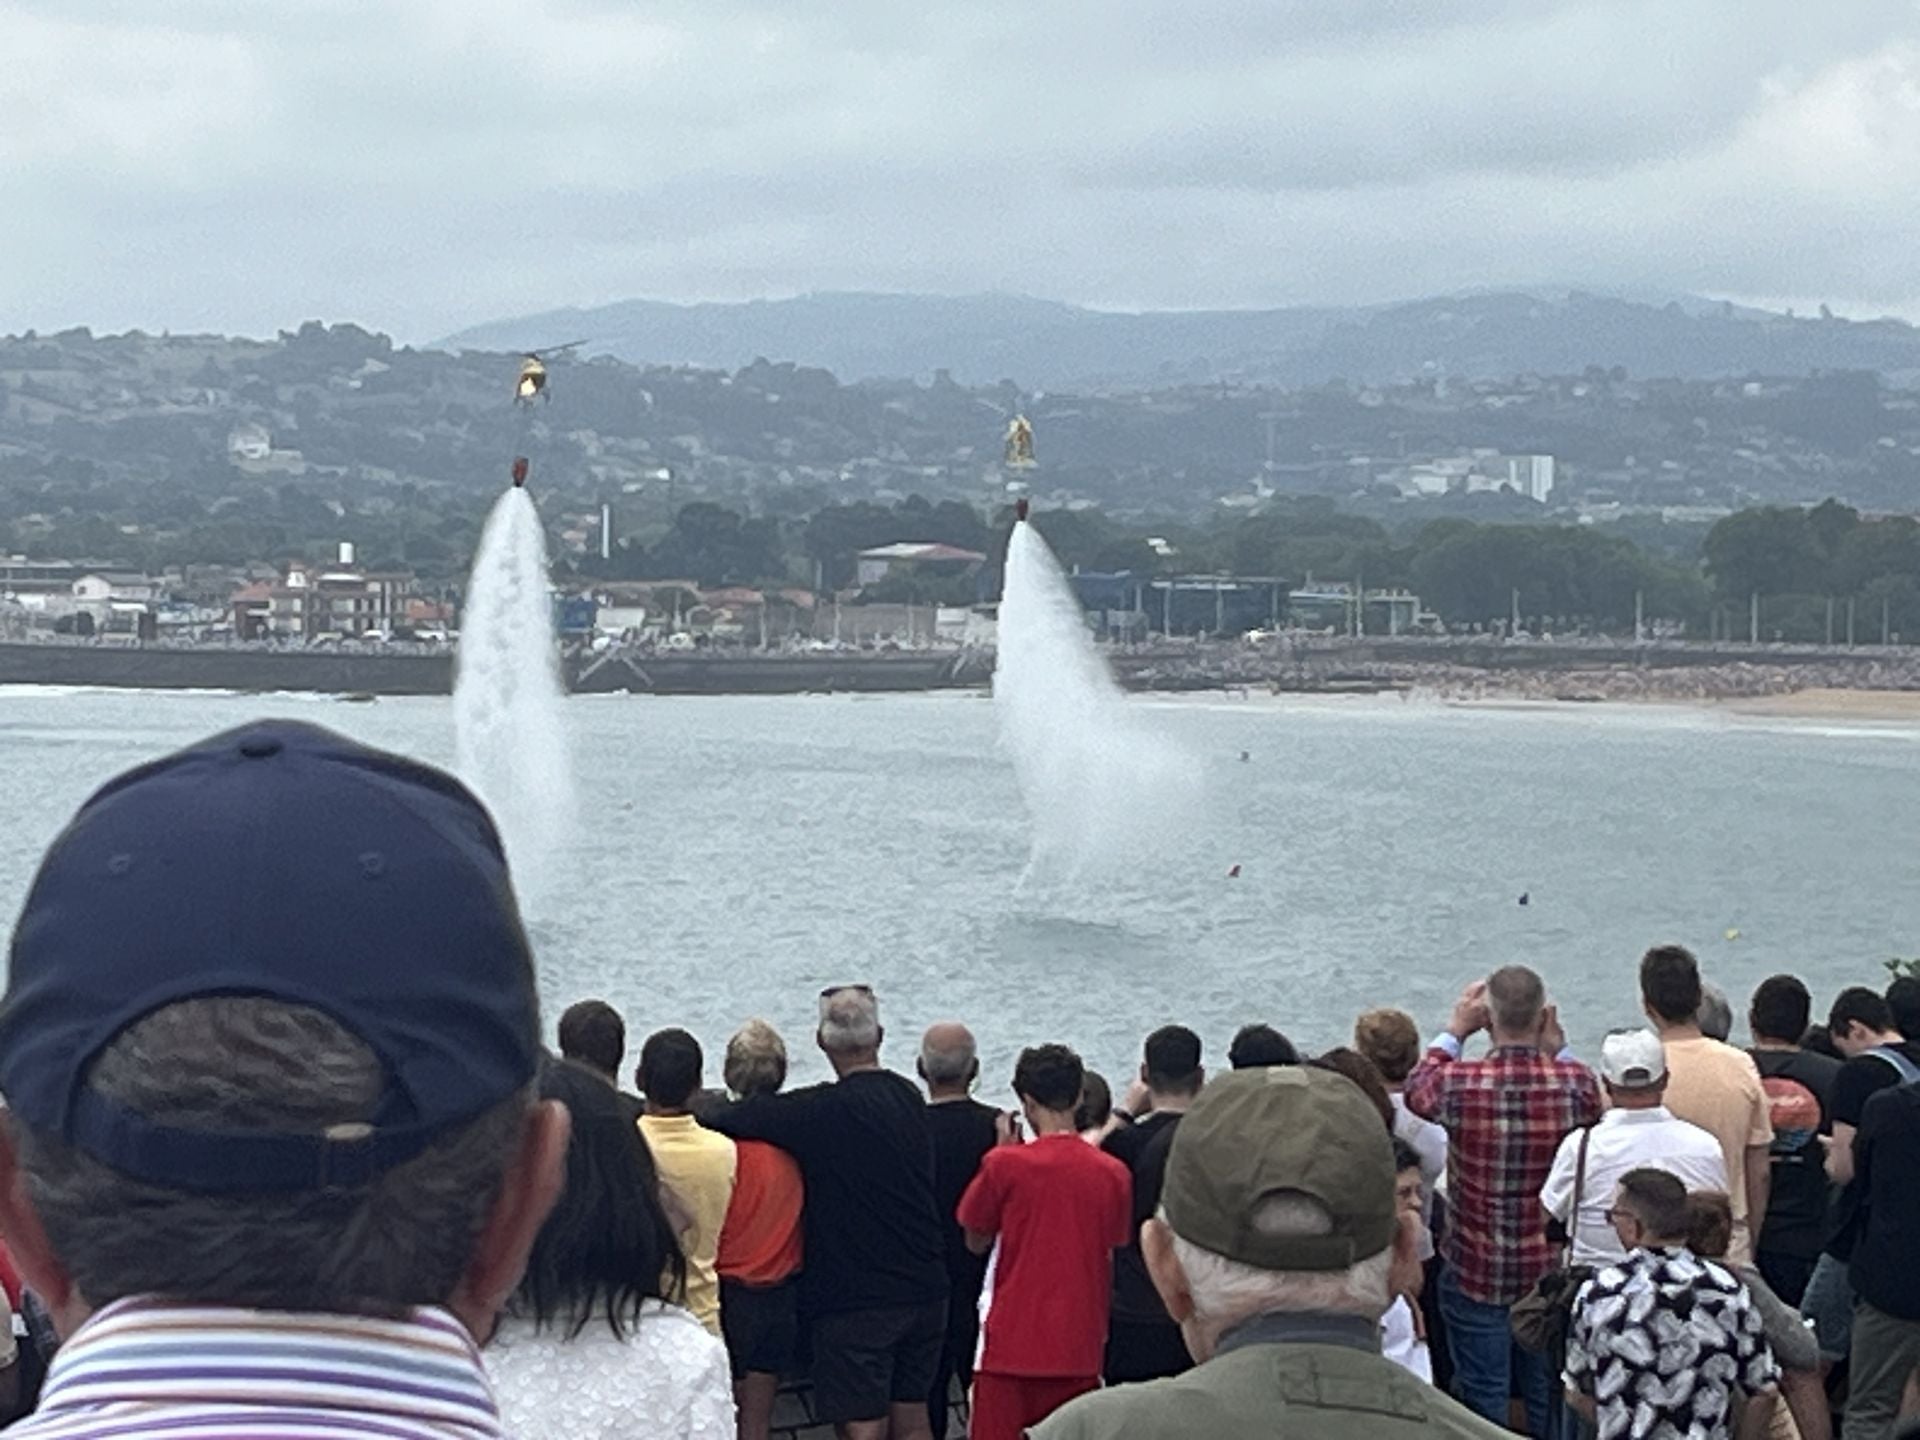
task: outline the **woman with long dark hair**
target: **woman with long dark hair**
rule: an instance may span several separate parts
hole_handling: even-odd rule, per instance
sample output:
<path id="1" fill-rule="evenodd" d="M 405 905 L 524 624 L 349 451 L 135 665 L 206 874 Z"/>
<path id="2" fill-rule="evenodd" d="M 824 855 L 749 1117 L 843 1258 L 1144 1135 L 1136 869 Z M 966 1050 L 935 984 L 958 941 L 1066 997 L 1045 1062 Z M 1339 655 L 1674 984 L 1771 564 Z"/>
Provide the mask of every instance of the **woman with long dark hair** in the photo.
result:
<path id="1" fill-rule="evenodd" d="M 726 1440 L 736 1431 L 730 1369 L 724 1345 L 682 1307 L 687 1263 L 662 1204 L 658 1175 L 644 1141 L 608 1081 L 569 1061 L 549 1061 L 540 1076 L 540 1094 L 565 1103 L 572 1118 L 565 1191 L 535 1241 L 526 1274 L 486 1353 L 506 1431 L 520 1440 L 608 1440 L 636 1436 Z"/>

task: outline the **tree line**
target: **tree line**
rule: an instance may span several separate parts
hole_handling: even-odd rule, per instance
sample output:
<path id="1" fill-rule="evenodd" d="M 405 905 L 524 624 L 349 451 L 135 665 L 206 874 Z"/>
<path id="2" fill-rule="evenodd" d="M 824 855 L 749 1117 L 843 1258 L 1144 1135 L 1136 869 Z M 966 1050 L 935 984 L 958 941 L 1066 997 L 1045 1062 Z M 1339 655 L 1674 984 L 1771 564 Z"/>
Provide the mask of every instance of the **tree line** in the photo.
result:
<path id="1" fill-rule="evenodd" d="M 1747 638 L 1757 604 L 1761 640 L 1844 640 L 1849 612 L 1860 642 L 1920 634 L 1920 522 L 1905 516 L 1870 518 L 1832 499 L 1811 508 L 1772 507 L 1735 512 L 1705 530 L 1637 537 L 1618 525 L 1487 523 L 1450 517 L 1399 530 L 1318 497 L 1276 498 L 1254 513 L 1221 514 L 1203 523 L 1147 524 L 1084 508 L 1035 511 L 1034 522 L 1066 568 L 1102 572 L 1260 576 L 1414 591 L 1451 629 L 1499 628 L 1517 612 L 1528 629 L 1550 627 L 1561 633 L 1630 633 L 1637 617 L 1689 636 Z M 894 581 L 874 599 L 961 602 L 998 593 L 997 565 L 1012 518 L 1010 507 L 989 515 L 960 502 L 910 498 L 893 506 L 871 502 L 831 505 L 800 519 L 748 516 L 705 500 L 684 506 L 661 534 L 625 537 L 609 561 L 584 556 L 572 564 L 581 580 L 685 578 L 699 584 L 793 585 L 834 592 L 852 585 L 860 551 L 897 542 L 935 542 L 981 552 L 989 558 L 977 578 Z"/>

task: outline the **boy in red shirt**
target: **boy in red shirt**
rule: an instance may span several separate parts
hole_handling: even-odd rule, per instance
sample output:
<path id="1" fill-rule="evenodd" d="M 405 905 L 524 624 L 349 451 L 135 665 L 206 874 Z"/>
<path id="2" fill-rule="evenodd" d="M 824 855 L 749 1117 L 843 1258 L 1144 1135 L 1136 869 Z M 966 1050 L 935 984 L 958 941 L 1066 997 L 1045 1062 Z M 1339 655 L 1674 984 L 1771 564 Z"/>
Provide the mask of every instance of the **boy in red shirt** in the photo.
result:
<path id="1" fill-rule="evenodd" d="M 1079 1138 L 1074 1113 L 1084 1084 L 1084 1068 L 1078 1055 L 1061 1044 L 1023 1050 L 1012 1082 L 1035 1140 L 990 1150 L 960 1202 L 957 1217 L 976 1253 L 994 1250 L 982 1299 L 981 1353 L 975 1370 L 970 1431 L 975 1440 L 1015 1440 L 1069 1399 L 1097 1388 L 1104 1354 L 1112 1279 L 1112 1252 L 1129 1242 L 1133 1184 L 1127 1167 Z"/>

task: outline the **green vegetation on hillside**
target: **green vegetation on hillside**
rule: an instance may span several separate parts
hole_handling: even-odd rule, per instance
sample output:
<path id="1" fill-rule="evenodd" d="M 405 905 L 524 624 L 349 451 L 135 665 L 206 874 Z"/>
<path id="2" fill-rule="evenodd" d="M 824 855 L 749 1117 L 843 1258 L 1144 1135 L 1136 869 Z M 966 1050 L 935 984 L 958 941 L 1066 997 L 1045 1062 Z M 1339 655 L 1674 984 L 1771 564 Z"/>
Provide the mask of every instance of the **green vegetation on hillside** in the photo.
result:
<path id="1" fill-rule="evenodd" d="M 1041 526 L 1067 565 L 1097 571 L 1258 575 L 1414 590 L 1453 627 L 1525 623 L 1618 633 L 1644 611 L 1693 635 L 1746 635 L 1757 595 L 1762 638 L 1819 640 L 1920 634 L 1920 526 L 1908 518 L 1866 519 L 1852 504 L 1905 513 L 1920 496 L 1920 399 L 1865 372 L 1733 381 L 1639 381 L 1616 368 L 1466 385 L 1425 378 L 1377 387 L 1339 383 L 1296 389 L 1172 383 L 1153 392 L 1031 395 L 1012 382 L 970 388 L 950 380 L 845 384 L 824 369 L 758 360 L 732 373 L 565 358 L 554 364 L 550 404 L 513 405 L 514 355 L 409 350 L 355 326 L 310 323 L 270 341 L 86 333 L 0 338 L 0 552 L 157 571 L 185 565 L 246 566 L 328 556 L 349 540 L 365 565 L 411 567 L 429 589 L 457 590 L 513 456 L 525 454 L 565 581 L 679 578 L 698 584 L 843 590 L 863 548 L 933 541 L 996 556 L 1006 527 L 1010 476 L 997 462 L 1006 417 L 1024 409 L 1036 423 L 1041 468 L 1027 473 Z M 1408 480 L 1418 457 L 1554 455 L 1557 473 L 1547 505 L 1500 487 L 1430 496 Z M 984 584 L 897 574 L 875 588 L 875 598 L 952 601 L 992 587 L 992 561 Z M 601 502 L 614 507 L 613 554 L 598 558 Z"/>

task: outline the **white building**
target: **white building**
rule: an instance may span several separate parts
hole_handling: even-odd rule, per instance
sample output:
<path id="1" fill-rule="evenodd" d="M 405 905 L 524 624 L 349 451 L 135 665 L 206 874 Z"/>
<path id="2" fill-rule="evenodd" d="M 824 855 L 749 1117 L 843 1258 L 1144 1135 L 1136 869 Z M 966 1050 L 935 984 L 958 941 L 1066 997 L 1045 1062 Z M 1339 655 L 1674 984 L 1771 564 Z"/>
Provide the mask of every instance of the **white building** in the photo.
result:
<path id="1" fill-rule="evenodd" d="M 230 431 L 227 441 L 229 455 L 232 460 L 250 462 L 266 461 L 272 451 L 271 434 L 265 427 L 255 423 L 237 425 Z"/>
<path id="2" fill-rule="evenodd" d="M 1486 450 L 1467 455 L 1437 458 L 1407 466 L 1400 487 L 1404 494 L 1433 497 L 1451 494 L 1492 492 L 1508 490 L 1539 503 L 1546 503 L 1555 483 L 1555 461 L 1552 455 L 1503 456 Z"/>
<path id="3" fill-rule="evenodd" d="M 1504 457 L 1507 483 L 1518 493 L 1539 503 L 1546 503 L 1553 489 L 1555 481 L 1555 461 L 1552 455 L 1524 455 Z"/>
<path id="4" fill-rule="evenodd" d="M 1410 493 L 1425 496 L 1438 496 L 1468 489 L 1474 464 L 1472 457 L 1463 456 L 1437 459 L 1408 467 L 1404 489 Z"/>
<path id="5" fill-rule="evenodd" d="M 158 585 L 151 577 L 131 572 L 89 572 L 73 582 L 73 596 L 80 605 L 100 604 L 111 601 L 146 602 L 153 600 L 158 592 Z"/>
<path id="6" fill-rule="evenodd" d="M 873 585 L 900 574 L 915 574 L 946 577 L 968 574 L 978 569 L 987 558 L 983 553 L 939 543 L 897 543 L 860 551 L 857 560 L 857 583 L 862 586 Z"/>
<path id="7" fill-rule="evenodd" d="M 143 574 L 105 571 L 87 573 L 72 583 L 73 611 L 89 615 L 97 631 L 140 631 L 143 617 L 150 615 L 160 594 L 159 582 Z"/>

